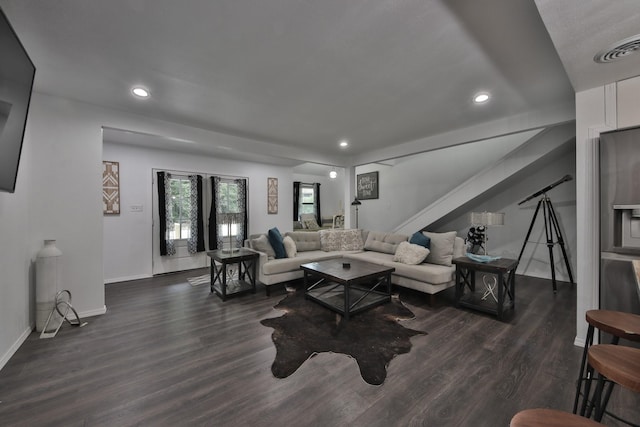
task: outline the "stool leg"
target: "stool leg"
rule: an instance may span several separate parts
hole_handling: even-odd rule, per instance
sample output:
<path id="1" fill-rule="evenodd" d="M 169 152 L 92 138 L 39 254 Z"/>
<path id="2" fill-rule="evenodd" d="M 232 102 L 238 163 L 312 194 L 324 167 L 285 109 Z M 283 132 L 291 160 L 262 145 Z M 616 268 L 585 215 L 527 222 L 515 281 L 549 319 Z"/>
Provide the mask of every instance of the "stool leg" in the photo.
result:
<path id="1" fill-rule="evenodd" d="M 606 407 L 606 403 L 602 399 L 602 393 L 604 385 L 604 376 L 598 373 L 598 380 L 595 393 L 594 394 L 595 413 L 594 420 L 598 422 L 601 421 Z"/>
<path id="2" fill-rule="evenodd" d="M 576 392 L 573 409 L 573 414 L 576 414 L 579 400 L 582 389 L 582 384 L 585 379 L 585 368 L 587 357 L 588 352 L 588 348 L 592 345 L 594 333 L 594 326 L 589 324 L 587 335 L 585 342 L 579 374 L 576 385 Z M 584 398 L 584 402 L 586 402 L 589 393 L 585 393 Z M 582 416 L 584 413 L 584 408 L 581 412 Z M 585 407 L 583 403 L 583 408 Z"/>
<path id="3" fill-rule="evenodd" d="M 587 365 L 587 373 L 585 379 L 585 386 L 583 400 L 581 408 L 580 415 L 590 419 L 591 413 L 594 405 L 595 393 L 593 398 L 589 401 L 589 396 L 592 382 L 594 378 L 594 369 L 589 365 Z"/>

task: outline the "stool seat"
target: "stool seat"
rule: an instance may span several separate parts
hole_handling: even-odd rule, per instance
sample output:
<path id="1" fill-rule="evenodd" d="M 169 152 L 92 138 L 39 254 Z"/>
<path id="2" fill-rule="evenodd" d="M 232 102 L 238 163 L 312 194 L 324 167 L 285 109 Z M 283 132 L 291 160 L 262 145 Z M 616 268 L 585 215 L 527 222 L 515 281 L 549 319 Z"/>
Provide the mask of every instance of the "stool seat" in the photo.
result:
<path id="1" fill-rule="evenodd" d="M 598 344 L 590 347 L 588 351 L 588 363 L 598 372 L 610 380 L 618 384 L 635 392 L 640 392 L 640 349 L 622 346 L 607 344 Z"/>
<path id="2" fill-rule="evenodd" d="M 585 316 L 587 322 L 602 331 L 610 334 L 615 337 L 622 338 L 640 343 L 640 315 L 623 312 L 606 310 L 588 310 Z"/>
<path id="3" fill-rule="evenodd" d="M 510 427 L 600 427 L 604 425 L 602 424 L 577 415 L 551 409 L 528 409 L 517 413 L 511 420 Z"/>

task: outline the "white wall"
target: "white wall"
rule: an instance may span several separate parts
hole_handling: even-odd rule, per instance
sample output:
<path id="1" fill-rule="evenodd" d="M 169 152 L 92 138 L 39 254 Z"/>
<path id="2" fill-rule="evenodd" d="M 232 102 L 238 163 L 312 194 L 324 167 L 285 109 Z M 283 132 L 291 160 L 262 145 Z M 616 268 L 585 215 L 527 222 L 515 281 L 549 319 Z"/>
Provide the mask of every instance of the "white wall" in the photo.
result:
<path id="1" fill-rule="evenodd" d="M 575 176 L 575 146 L 569 144 L 549 160 L 543 159 L 522 171 L 488 197 L 480 197 L 477 202 L 471 202 L 464 206 L 460 216 L 435 225 L 439 231 L 457 230 L 459 236 L 465 237 L 470 227 L 468 212 L 505 212 L 505 226 L 488 228 L 488 249 L 490 254 L 507 258 L 517 259 L 522 248 L 540 197 L 535 198 L 521 205 L 517 204 L 567 174 Z M 559 185 L 547 193 L 556 212 L 572 272 L 575 280 L 576 264 L 576 181 L 572 180 Z M 551 279 L 549 252 L 547 247 L 542 209 L 538 214 L 521 260 L 517 270 L 517 274 Z M 554 262 L 556 279 L 560 281 L 570 281 L 560 246 L 554 245 Z"/>
<path id="2" fill-rule="evenodd" d="M 528 132 L 518 137 L 505 137 L 451 147 L 405 157 L 387 164 L 375 163 L 356 167 L 356 175 L 374 171 L 379 171 L 379 199 L 363 200 L 359 210 L 359 227 L 374 230 L 391 230 L 451 190 L 531 138 L 537 132 Z M 352 215 L 356 210 L 352 209 Z"/>
<path id="3" fill-rule="evenodd" d="M 141 148 L 105 142 L 103 146 L 103 160 L 119 161 L 120 167 L 121 215 L 104 216 L 104 282 L 112 282 L 152 276 L 152 169 L 170 170 L 222 175 L 247 177 L 249 184 L 248 192 L 249 204 L 249 234 L 263 232 L 275 226 L 284 232 L 292 229 L 293 192 L 292 187 L 291 168 L 285 167 L 234 161 L 211 157 L 190 155 L 167 151 Z M 267 177 L 278 177 L 279 195 L 279 205 L 278 214 L 267 215 Z M 143 205 L 143 212 L 131 212 L 130 205 Z"/>
<path id="4" fill-rule="evenodd" d="M 103 258 L 102 171 L 102 126 L 199 142 L 215 142 L 221 145 L 234 146 L 236 138 L 218 133 L 154 119 L 42 94 L 34 93 L 32 98 L 16 194 L 0 194 L 0 232 L 3 244 L 0 250 L 0 321 L 0 368 L 4 365 L 28 335 L 33 324 L 34 273 L 33 262 L 45 239 L 56 239 L 62 254 L 62 283 L 73 295 L 73 304 L 83 317 L 105 313 Z M 256 177 L 251 184 L 250 191 L 257 196 L 256 209 L 252 209 L 251 229 L 264 230 L 276 225 L 283 230 L 291 229 L 292 191 L 280 191 L 280 209 L 278 215 L 266 215 L 266 178 L 274 169 L 266 169 L 250 175 Z M 292 185 L 291 175 L 280 173 L 279 189 L 289 189 Z M 136 196 L 132 199 L 125 188 L 123 203 L 125 208 L 142 199 Z M 113 274 L 138 274 L 127 267 Z M 231 165 L 227 169 L 231 175 L 238 174 Z M 126 179 L 129 172 L 126 160 L 124 175 Z M 144 201 L 146 207 L 150 202 Z"/>

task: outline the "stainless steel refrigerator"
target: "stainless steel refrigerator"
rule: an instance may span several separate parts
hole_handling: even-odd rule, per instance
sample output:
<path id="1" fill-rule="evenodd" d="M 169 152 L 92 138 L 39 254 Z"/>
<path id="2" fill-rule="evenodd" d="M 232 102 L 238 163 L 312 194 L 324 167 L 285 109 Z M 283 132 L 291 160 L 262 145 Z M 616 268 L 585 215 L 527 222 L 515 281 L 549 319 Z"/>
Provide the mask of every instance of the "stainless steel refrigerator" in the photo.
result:
<path id="1" fill-rule="evenodd" d="M 600 266 L 600 308 L 640 314 L 640 284 L 633 265 L 633 260 L 640 260 L 640 127 L 600 134 L 600 238 L 601 261 Z M 606 343 L 610 337 L 602 337 Z"/>

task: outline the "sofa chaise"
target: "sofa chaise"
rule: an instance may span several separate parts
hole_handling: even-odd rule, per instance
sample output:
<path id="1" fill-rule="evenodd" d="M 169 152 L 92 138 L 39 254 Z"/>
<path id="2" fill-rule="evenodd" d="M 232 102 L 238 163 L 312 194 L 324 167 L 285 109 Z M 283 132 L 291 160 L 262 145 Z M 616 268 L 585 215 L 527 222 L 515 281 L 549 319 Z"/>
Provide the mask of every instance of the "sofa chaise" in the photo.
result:
<path id="1" fill-rule="evenodd" d="M 455 267 L 451 262 L 453 258 L 464 256 L 465 248 L 464 240 L 456 235 L 456 232 L 436 233 L 424 231 L 416 233 L 412 237 L 402 234 L 350 229 L 348 230 L 320 230 L 316 232 L 305 232 L 297 231 L 287 232 L 282 235 L 286 256 L 277 258 L 269 234 L 259 234 L 250 236 L 245 242 L 245 246 L 260 253 L 258 270 L 258 279 L 265 287 L 269 296 L 271 286 L 303 277 L 303 272 L 300 268 L 301 264 L 336 258 L 357 259 L 396 268 L 391 278 L 394 285 L 414 289 L 429 295 L 429 303 L 434 305 L 436 293 L 455 285 Z M 424 247 L 413 243 L 419 236 L 421 242 L 427 239 L 428 250 L 424 252 Z M 429 255 L 422 261 L 425 252 Z"/>

